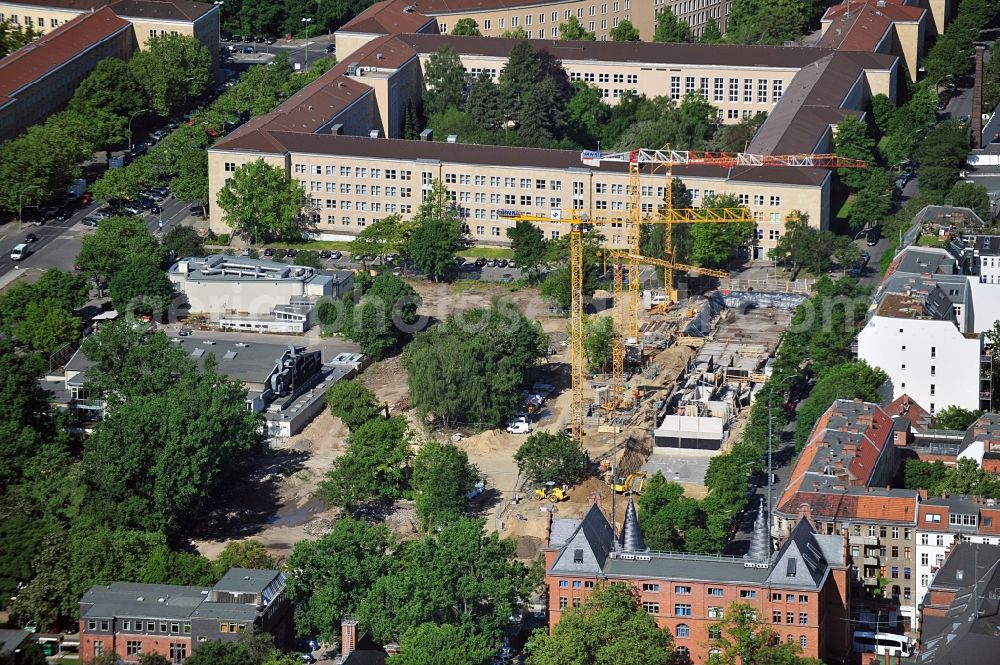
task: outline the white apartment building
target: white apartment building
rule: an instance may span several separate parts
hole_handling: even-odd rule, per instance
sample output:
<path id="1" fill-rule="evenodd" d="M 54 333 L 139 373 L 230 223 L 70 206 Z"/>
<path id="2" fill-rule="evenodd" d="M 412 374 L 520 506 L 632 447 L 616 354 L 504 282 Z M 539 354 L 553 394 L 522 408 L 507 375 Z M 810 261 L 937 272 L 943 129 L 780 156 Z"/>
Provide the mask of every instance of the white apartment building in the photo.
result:
<path id="1" fill-rule="evenodd" d="M 973 286 L 969 277 L 957 274 L 957 262 L 945 249 L 906 248 L 894 263 L 894 270 L 885 278 L 874 296 L 867 323 L 858 336 L 858 358 L 886 372 L 888 379 L 883 393 L 887 400 L 894 400 L 905 394 L 927 409 L 931 415 L 951 405 L 973 410 L 988 409 L 991 389 L 988 378 L 989 356 L 984 353 L 983 319 L 977 316 L 973 306 Z M 984 300 L 984 310 L 990 309 Z"/>
<path id="2" fill-rule="evenodd" d="M 915 617 L 921 614 L 916 610 L 923 602 L 929 586 L 955 543 L 960 540 L 988 544 L 1000 544 L 1000 508 L 993 499 L 983 499 L 966 495 L 945 496 L 925 498 L 920 505 L 918 521 L 916 528 L 916 593 L 914 597 Z"/>

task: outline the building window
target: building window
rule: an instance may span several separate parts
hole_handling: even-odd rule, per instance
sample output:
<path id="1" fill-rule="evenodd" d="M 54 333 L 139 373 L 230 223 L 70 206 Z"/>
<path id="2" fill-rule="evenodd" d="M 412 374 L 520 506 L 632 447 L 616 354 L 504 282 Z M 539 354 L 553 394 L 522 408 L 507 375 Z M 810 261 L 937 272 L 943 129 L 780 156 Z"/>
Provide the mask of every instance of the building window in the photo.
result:
<path id="1" fill-rule="evenodd" d="M 582 587 L 582 581 L 580 580 L 576 580 L 572 581 L 572 588 L 577 589 L 583 588 Z"/>
<path id="2" fill-rule="evenodd" d="M 646 593 L 655 593 L 659 592 L 659 583 L 642 583 L 642 591 Z"/>
<path id="3" fill-rule="evenodd" d="M 753 79 L 744 79 L 744 92 L 743 101 L 746 103 L 753 103 Z"/>
<path id="4" fill-rule="evenodd" d="M 677 654 L 681 657 L 682 661 L 687 661 L 690 657 L 690 651 L 688 647 L 684 646 L 680 646 L 676 648 Z"/>
<path id="5" fill-rule="evenodd" d="M 713 619 L 720 619 L 724 617 L 724 608 L 720 607 L 713 606 L 708 608 L 708 618 Z"/>
<path id="6" fill-rule="evenodd" d="M 729 78 L 729 102 L 739 102 L 739 78 Z"/>
<path id="7" fill-rule="evenodd" d="M 567 607 L 569 603 L 567 597 L 560 596 L 559 601 L 559 609 L 563 609 Z"/>
<path id="8" fill-rule="evenodd" d="M 714 626 L 709 628 L 708 633 L 709 639 L 721 639 L 722 634 L 721 627 Z"/>
<path id="9" fill-rule="evenodd" d="M 93 654 L 95 658 L 100 656 L 104 654 L 104 642 L 101 640 L 95 640 L 93 643 Z"/>
<path id="10" fill-rule="evenodd" d="M 674 593 L 677 594 L 687 595 L 691 593 L 691 586 L 674 586 Z"/>
<path id="11" fill-rule="evenodd" d="M 781 593 L 772 593 L 771 596 L 771 600 L 774 602 L 781 602 L 783 597 Z"/>
<path id="12" fill-rule="evenodd" d="M 681 96 L 680 87 L 680 76 L 671 76 L 670 90 L 671 98 L 675 100 L 679 100 Z"/>
<path id="13" fill-rule="evenodd" d="M 236 163 L 232 162 L 225 162 L 224 166 L 224 170 L 227 172 L 233 172 L 237 169 Z"/>
<path id="14" fill-rule="evenodd" d="M 126 657 L 132 657 L 136 656 L 141 653 L 142 647 L 142 642 L 139 640 L 126 640 Z"/>
<path id="15" fill-rule="evenodd" d="M 799 612 L 799 624 L 802 625 L 807 625 L 808 623 L 808 613 L 803 612 Z"/>
<path id="16" fill-rule="evenodd" d="M 777 103 L 781 99 L 783 92 L 783 80 L 772 80 L 772 102 Z"/>
<path id="17" fill-rule="evenodd" d="M 713 101 L 719 102 L 723 101 L 724 97 L 724 78 L 714 78 L 714 82 Z"/>
<path id="18" fill-rule="evenodd" d="M 690 627 L 686 624 L 678 624 L 676 628 L 675 633 L 676 637 L 681 638 L 686 638 L 690 637 Z"/>
<path id="19" fill-rule="evenodd" d="M 183 643 L 170 643 L 169 647 L 170 651 L 170 658 L 172 662 L 178 664 L 183 662 L 187 655 L 187 646 Z"/>
<path id="20" fill-rule="evenodd" d="M 108 631 L 110 628 L 110 622 L 106 620 L 102 620 L 101 623 L 101 631 Z"/>
<path id="21" fill-rule="evenodd" d="M 781 623 L 782 614 L 780 610 L 772 610 L 772 623 Z"/>
<path id="22" fill-rule="evenodd" d="M 572 600 L 572 607 L 577 608 L 581 607 L 581 598 L 576 596 L 574 596 Z"/>
<path id="23" fill-rule="evenodd" d="M 740 590 L 739 594 L 740 598 L 745 599 L 749 599 L 756 598 L 757 592 L 754 590 Z"/>
<path id="24" fill-rule="evenodd" d="M 790 624 L 794 623 L 794 612 L 788 611 L 790 612 L 786 612 L 786 623 Z"/>
<path id="25" fill-rule="evenodd" d="M 689 604 L 675 604 L 674 612 L 675 616 L 692 616 L 692 606 Z"/>
<path id="26" fill-rule="evenodd" d="M 799 595 L 798 600 L 799 603 L 808 603 L 810 598 L 806 595 Z"/>
<path id="27" fill-rule="evenodd" d="M 97 622 L 94 620 L 88 620 L 87 627 L 88 631 L 92 631 L 96 630 Z"/>
<path id="28" fill-rule="evenodd" d="M 650 614 L 659 614 L 659 603 L 646 601 L 642 603 L 643 610 Z M 690 615 L 690 611 L 688 615 Z"/>
<path id="29" fill-rule="evenodd" d="M 799 639 L 799 644 L 802 649 L 803 649 L 807 648 L 808 644 L 807 636 L 803 635 L 801 635 Z"/>

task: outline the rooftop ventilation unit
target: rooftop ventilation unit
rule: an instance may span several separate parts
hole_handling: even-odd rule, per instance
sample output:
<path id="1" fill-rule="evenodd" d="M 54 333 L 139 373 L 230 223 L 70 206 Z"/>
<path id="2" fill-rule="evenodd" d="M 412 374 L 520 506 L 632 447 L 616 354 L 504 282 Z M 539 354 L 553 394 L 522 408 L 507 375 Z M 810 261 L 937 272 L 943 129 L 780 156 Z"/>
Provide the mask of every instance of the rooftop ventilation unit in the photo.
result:
<path id="1" fill-rule="evenodd" d="M 447 142 L 452 144 L 457 143 L 458 135 L 456 134 L 452 134 L 447 136 Z"/>

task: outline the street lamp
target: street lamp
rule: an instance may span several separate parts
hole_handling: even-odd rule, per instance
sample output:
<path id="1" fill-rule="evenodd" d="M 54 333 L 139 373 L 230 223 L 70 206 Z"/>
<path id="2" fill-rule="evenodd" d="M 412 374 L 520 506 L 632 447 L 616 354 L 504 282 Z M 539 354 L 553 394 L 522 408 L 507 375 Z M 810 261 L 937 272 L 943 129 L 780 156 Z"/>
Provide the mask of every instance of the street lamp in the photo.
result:
<path id="1" fill-rule="evenodd" d="M 312 18 L 302 18 L 301 21 L 306 24 L 305 49 L 305 66 L 308 67 L 308 49 L 309 29 Z"/>
<path id="2" fill-rule="evenodd" d="M 149 109 L 144 108 L 130 115 L 128 123 L 128 131 L 129 151 L 131 152 L 133 148 L 132 140 L 131 123 L 134 118 L 138 115 L 147 112 Z"/>
<path id="3" fill-rule="evenodd" d="M 20 191 L 18 195 L 18 216 L 19 228 L 23 224 L 22 215 L 22 204 L 23 194 L 28 191 L 35 190 L 39 190 L 42 188 L 37 185 L 31 185 L 25 189 Z"/>

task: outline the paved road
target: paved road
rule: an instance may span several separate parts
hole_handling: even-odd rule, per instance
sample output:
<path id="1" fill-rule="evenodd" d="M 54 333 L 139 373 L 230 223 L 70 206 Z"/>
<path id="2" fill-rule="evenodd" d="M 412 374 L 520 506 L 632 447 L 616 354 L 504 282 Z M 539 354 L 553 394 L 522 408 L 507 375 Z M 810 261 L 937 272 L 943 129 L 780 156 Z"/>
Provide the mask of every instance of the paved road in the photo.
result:
<path id="1" fill-rule="evenodd" d="M 80 224 L 79 221 L 102 205 L 96 203 L 76 212 L 69 220 L 62 222 L 51 221 L 40 227 L 25 224 L 19 229 L 15 221 L 0 228 L 0 283 L 10 281 L 3 277 L 13 270 L 31 268 L 72 270 L 84 236 L 94 230 Z M 161 204 L 162 215 L 143 214 L 143 218 L 150 231 L 155 234 L 160 231 L 159 220 L 163 221 L 162 231 L 165 232 L 190 215 L 189 205 L 169 197 Z M 23 241 L 26 233 L 33 233 L 39 238 L 34 244 L 34 252 L 25 259 L 15 262 L 10 259 L 11 248 Z"/>

